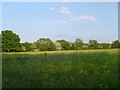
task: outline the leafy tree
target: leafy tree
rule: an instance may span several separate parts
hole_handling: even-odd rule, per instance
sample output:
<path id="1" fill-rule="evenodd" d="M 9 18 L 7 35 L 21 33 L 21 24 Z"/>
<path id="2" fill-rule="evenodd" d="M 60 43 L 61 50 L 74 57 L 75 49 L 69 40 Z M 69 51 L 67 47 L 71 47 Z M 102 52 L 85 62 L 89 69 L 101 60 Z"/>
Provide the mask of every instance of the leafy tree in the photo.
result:
<path id="1" fill-rule="evenodd" d="M 27 42 L 23 43 L 20 43 L 20 39 L 18 35 L 9 30 L 4 30 L 6 31 L 2 31 L 2 33 L 0 35 L 0 51 L 7 52 L 11 52 L 26 51 L 47 51 L 62 50 L 74 50 L 78 49 L 76 50 L 83 49 L 99 49 L 97 48 L 102 49 L 118 48 L 120 48 L 120 41 L 118 40 L 113 41 L 112 44 L 106 43 L 98 43 L 97 40 L 89 40 L 89 44 L 87 43 L 83 43 L 83 41 L 82 40 L 77 38 L 75 42 L 73 43 L 67 42 L 69 41 L 62 40 L 58 40 L 54 43 L 53 41 L 48 38 L 41 38 L 38 40 L 36 41 L 38 42 L 31 43 Z"/>
<path id="2" fill-rule="evenodd" d="M 26 43 L 21 43 L 22 49 L 24 51 L 30 51 L 34 48 L 31 47 L 32 43 L 24 42 Z"/>
<path id="3" fill-rule="evenodd" d="M 103 43 L 98 43 L 98 49 L 103 49 Z"/>
<path id="4" fill-rule="evenodd" d="M 20 39 L 18 35 L 9 30 L 4 30 L 6 31 L 2 31 L 2 51 L 5 52 L 11 52 L 15 51 L 13 52 L 17 51 L 21 51 L 20 45 L 19 41 L 20 43 Z"/>
<path id="5" fill-rule="evenodd" d="M 110 49 L 111 48 L 111 44 L 107 43 L 102 43 L 103 49 Z"/>
<path id="6" fill-rule="evenodd" d="M 61 43 L 57 42 L 55 42 L 56 51 L 57 50 L 62 50 L 62 48 Z"/>
<path id="7" fill-rule="evenodd" d="M 120 41 L 118 40 L 116 40 L 112 42 L 112 48 L 120 48 Z"/>
<path id="8" fill-rule="evenodd" d="M 51 51 L 57 50 L 56 49 L 54 43 L 52 42 L 53 41 L 48 38 L 40 38 L 39 41 L 38 39 L 36 44 L 38 48 L 42 51 L 48 51 L 46 50 Z"/>
<path id="9" fill-rule="evenodd" d="M 34 51 L 41 51 L 39 50 L 41 49 L 37 48 L 36 43 L 35 41 L 34 43 L 32 43 L 31 47 L 33 52 Z"/>
<path id="10" fill-rule="evenodd" d="M 90 46 L 86 43 L 83 43 L 82 49 L 88 49 L 89 47 Z"/>
<path id="11" fill-rule="evenodd" d="M 58 40 L 55 42 L 59 42 L 61 44 L 62 48 L 62 50 L 70 50 L 70 43 L 64 40 Z"/>
<path id="12" fill-rule="evenodd" d="M 82 49 L 83 47 L 83 43 L 81 39 L 76 39 L 76 41 L 74 42 L 77 49 Z"/>
<path id="13" fill-rule="evenodd" d="M 97 49 L 98 48 L 98 44 L 97 40 L 89 40 L 89 48 L 93 49 Z"/>
<path id="14" fill-rule="evenodd" d="M 74 43 L 71 43 L 70 50 L 76 50 L 77 49 Z"/>

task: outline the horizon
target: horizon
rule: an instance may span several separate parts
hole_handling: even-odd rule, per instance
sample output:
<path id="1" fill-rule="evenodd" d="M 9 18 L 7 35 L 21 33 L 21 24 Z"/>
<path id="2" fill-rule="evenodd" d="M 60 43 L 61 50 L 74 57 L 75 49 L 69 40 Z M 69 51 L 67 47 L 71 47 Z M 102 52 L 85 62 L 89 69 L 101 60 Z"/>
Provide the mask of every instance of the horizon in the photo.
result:
<path id="1" fill-rule="evenodd" d="M 80 38 L 84 42 L 86 43 L 90 41 L 88 40 L 96 40 L 100 43 L 111 43 L 115 40 L 118 40 L 118 14 L 117 10 L 118 10 L 117 2 L 90 2 L 76 2 L 78 3 L 72 2 L 63 3 L 59 2 L 4 2 L 2 3 L 3 25 L 3 30 L 11 30 L 18 35 L 21 39 L 21 43 L 28 42 L 34 42 L 38 40 L 40 38 L 50 38 L 54 43 L 56 40 L 60 40 L 63 39 L 70 42 L 74 42 L 76 38 Z"/>
<path id="2" fill-rule="evenodd" d="M 28 42 L 26 43 L 31 43 L 38 42 L 36 41 L 42 38 L 50 39 L 51 41 L 51 38 L 47 37 L 49 38 L 45 37 L 41 37 L 35 41 L 34 42 L 30 42 L 26 41 L 26 42 L 21 42 L 21 38 L 19 37 L 20 38 L 20 43 L 24 43 Z M 76 38 L 74 41 L 70 42 L 72 41 L 68 41 L 64 39 L 57 39 L 60 40 L 64 40 L 68 42 L 73 43 L 77 40 L 76 39 L 81 39 L 83 43 L 87 43 L 88 45 L 89 41 L 88 42 L 84 42 L 81 38 Z M 100 42 L 97 40 L 98 43 L 110 43 L 111 44 L 115 41 L 119 39 L 116 39 L 116 40 L 109 42 Z M 19 35 L 15 33 L 11 30 L 9 31 L 11 31 L 15 34 L 17 35 L 20 36 Z M 52 40 L 54 44 L 56 41 L 58 40 L 54 41 Z M 5 31 L 7 30 L 3 30 L 1 31 Z M 90 40 L 94 40 L 96 39 L 92 39 Z"/>

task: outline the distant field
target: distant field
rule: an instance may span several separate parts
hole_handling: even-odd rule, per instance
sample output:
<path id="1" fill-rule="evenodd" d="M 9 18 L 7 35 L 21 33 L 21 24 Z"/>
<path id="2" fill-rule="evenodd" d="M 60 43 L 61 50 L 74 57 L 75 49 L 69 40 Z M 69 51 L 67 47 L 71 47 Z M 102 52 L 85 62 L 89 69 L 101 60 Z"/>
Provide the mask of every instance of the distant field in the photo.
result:
<path id="1" fill-rule="evenodd" d="M 49 53 L 47 54 L 53 53 L 54 54 L 58 53 L 59 54 L 61 53 L 64 54 L 62 53 L 67 54 L 79 52 L 94 52 L 107 51 L 107 52 L 110 51 L 110 52 L 113 51 L 113 52 L 119 49 L 95 49 L 97 50 L 94 49 L 92 50 L 72 50 L 58 51 L 46 51 L 32 52 L 1 52 L 4 54 L 42 54 Z"/>
<path id="2" fill-rule="evenodd" d="M 45 55 L 45 52 L 28 52 L 10 53 L 3 53 L 2 60 L 2 70 L 3 88 L 117 88 L 118 86 L 118 50 L 113 50 L 84 50 L 74 51 L 76 50 L 68 51 L 52 51 L 46 52 L 47 54 Z"/>

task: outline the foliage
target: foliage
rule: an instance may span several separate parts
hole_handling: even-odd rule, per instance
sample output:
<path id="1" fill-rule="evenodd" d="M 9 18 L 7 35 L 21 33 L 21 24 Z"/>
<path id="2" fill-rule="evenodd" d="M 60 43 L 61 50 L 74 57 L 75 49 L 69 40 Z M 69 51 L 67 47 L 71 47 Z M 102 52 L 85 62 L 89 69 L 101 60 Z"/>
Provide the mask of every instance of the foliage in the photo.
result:
<path id="1" fill-rule="evenodd" d="M 89 40 L 89 48 L 93 49 L 97 49 L 98 48 L 98 44 L 97 40 Z"/>
<path id="2" fill-rule="evenodd" d="M 41 39 L 37 40 L 36 44 L 38 48 L 42 51 L 52 51 L 56 50 L 54 43 L 48 38 L 39 38 Z"/>
<path id="3" fill-rule="evenodd" d="M 62 48 L 61 43 L 57 42 L 55 42 L 56 51 L 57 50 L 59 50 L 57 51 L 62 50 Z"/>
<path id="4" fill-rule="evenodd" d="M 110 49 L 111 48 L 111 44 L 107 43 L 102 43 L 103 49 Z"/>
<path id="5" fill-rule="evenodd" d="M 55 42 L 59 42 L 61 44 L 62 48 L 62 50 L 70 50 L 70 43 L 64 40 L 58 40 Z"/>
<path id="6" fill-rule="evenodd" d="M 81 39 L 76 39 L 75 43 L 74 41 L 76 48 L 77 50 L 78 48 L 78 50 L 83 48 L 83 43 Z"/>
<path id="7" fill-rule="evenodd" d="M 71 43 L 70 50 L 76 50 L 77 48 L 76 49 L 75 43 Z"/>
<path id="8" fill-rule="evenodd" d="M 20 39 L 18 35 L 17 35 L 11 31 L 10 30 L 6 30 L 1 32 L 3 33 L 1 34 L 0 35 L 0 51 L 5 52 L 21 52 L 19 51 L 23 52 L 34 51 L 32 52 L 37 51 L 54 51 L 59 50 L 57 51 L 64 50 L 75 50 L 90 49 L 107 49 L 116 48 L 120 48 L 120 41 L 118 40 L 113 41 L 112 44 L 108 43 L 98 43 L 98 41 L 96 40 L 89 40 L 89 43 L 83 43 L 83 41 L 81 39 L 77 38 L 74 43 L 66 41 L 67 40 L 56 40 L 56 42 L 54 42 L 51 40 L 49 39 L 51 38 L 41 38 L 35 42 L 33 43 L 26 42 L 24 43 L 20 43 Z"/>
<path id="9" fill-rule="evenodd" d="M 120 41 L 118 40 L 116 40 L 112 42 L 112 48 L 120 48 Z"/>
<path id="10" fill-rule="evenodd" d="M 82 49 L 88 49 L 89 47 L 90 46 L 86 43 L 83 43 Z"/>
<path id="11" fill-rule="evenodd" d="M 22 51 L 31 51 L 32 49 L 31 44 L 32 46 L 32 43 L 24 42 L 26 43 L 21 43 L 22 49 Z"/>
<path id="12" fill-rule="evenodd" d="M 7 52 L 20 51 L 21 47 L 20 49 L 20 40 L 19 36 L 14 33 L 13 32 L 9 30 L 4 30 L 6 31 L 2 31 L 2 50 L 3 52 Z"/>

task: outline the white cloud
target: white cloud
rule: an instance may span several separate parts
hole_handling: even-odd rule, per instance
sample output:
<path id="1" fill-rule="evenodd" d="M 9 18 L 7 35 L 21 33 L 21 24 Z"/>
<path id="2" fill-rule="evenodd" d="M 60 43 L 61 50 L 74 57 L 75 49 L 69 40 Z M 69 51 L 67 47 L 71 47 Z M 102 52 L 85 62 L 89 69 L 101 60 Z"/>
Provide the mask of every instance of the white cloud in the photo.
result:
<path id="1" fill-rule="evenodd" d="M 82 20 L 86 20 L 97 21 L 97 19 L 91 16 L 80 16 L 79 18 Z"/>
<path id="2" fill-rule="evenodd" d="M 45 23 L 47 21 L 45 20 L 39 20 L 36 22 L 41 23 Z"/>
<path id="3" fill-rule="evenodd" d="M 78 22 L 84 20 L 97 21 L 97 19 L 91 16 L 78 16 L 80 17 L 76 17 L 70 18 L 70 21 L 74 21 Z"/>
<path id="4" fill-rule="evenodd" d="M 61 20 L 61 21 L 56 22 L 56 24 L 66 24 L 68 22 L 66 21 Z"/>
<path id="5" fill-rule="evenodd" d="M 60 7 L 60 13 L 67 15 L 67 16 L 72 18 L 73 16 L 74 18 L 74 14 L 70 11 L 68 7 Z"/>
<path id="6" fill-rule="evenodd" d="M 55 11 L 57 9 L 53 8 L 49 8 L 49 10 Z"/>
<path id="7" fill-rule="evenodd" d="M 97 21 L 97 19 L 91 16 L 78 16 L 78 17 L 73 14 L 69 9 L 70 8 L 65 7 L 61 7 L 60 10 L 60 11 L 62 14 L 66 14 L 69 18 L 70 21 L 74 21 L 79 22 L 83 20 Z"/>
<path id="8" fill-rule="evenodd" d="M 58 24 L 64 24 L 70 21 L 77 22 L 79 22 L 85 20 L 94 21 L 98 21 L 97 18 L 93 17 L 94 16 L 83 15 L 79 16 L 75 16 L 74 13 L 71 12 L 68 7 L 62 7 L 64 6 L 60 7 L 60 13 L 64 14 L 68 16 L 68 20 L 66 21 L 62 20 L 55 23 Z M 56 9 L 52 7 L 53 8 L 49 8 L 50 10 L 55 11 Z M 46 21 L 38 21 L 42 23 Z M 69 1 L 70 0 L 68 0 L 68 1 Z"/>
<path id="9" fill-rule="evenodd" d="M 70 10 L 66 7 L 61 7 L 60 12 L 67 15 L 71 15 L 72 14 Z"/>
<path id="10" fill-rule="evenodd" d="M 86 15 L 76 16 L 75 17 L 74 13 L 71 12 L 68 7 L 60 7 L 60 13 L 64 14 L 68 16 L 68 21 L 72 21 L 79 22 L 83 20 L 97 21 L 97 19 L 96 18 L 92 16 L 86 16 L 88 15 L 84 16 Z M 65 24 L 67 22 L 65 21 L 61 21 L 57 22 L 57 24 Z M 51 10 L 55 11 L 57 9 L 53 8 L 48 8 Z"/>

